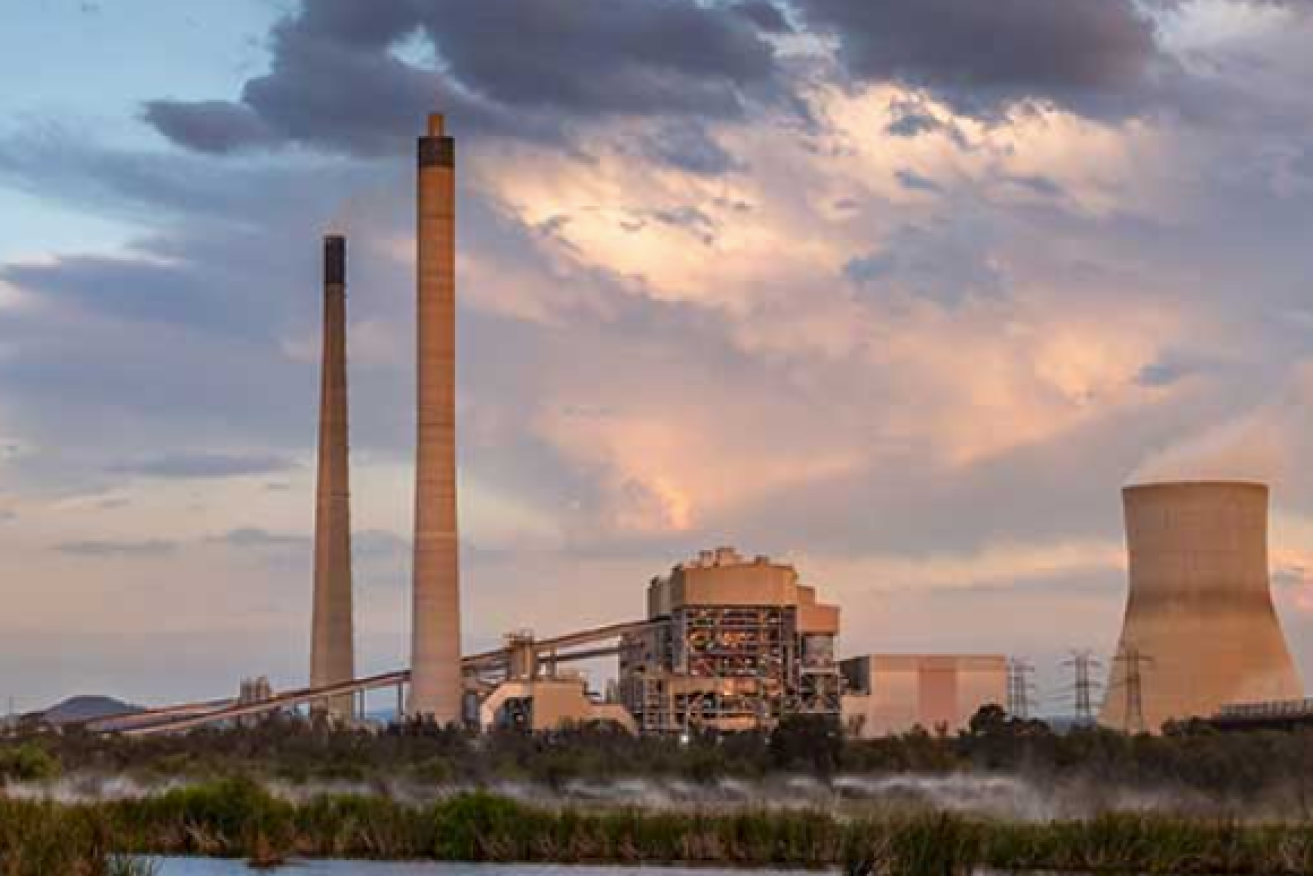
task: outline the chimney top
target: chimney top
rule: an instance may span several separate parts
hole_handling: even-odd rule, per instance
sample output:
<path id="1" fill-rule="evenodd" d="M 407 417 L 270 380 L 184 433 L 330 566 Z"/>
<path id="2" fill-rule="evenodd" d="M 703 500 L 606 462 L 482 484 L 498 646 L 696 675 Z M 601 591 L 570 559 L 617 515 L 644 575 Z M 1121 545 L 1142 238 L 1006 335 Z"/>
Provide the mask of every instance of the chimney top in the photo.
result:
<path id="1" fill-rule="evenodd" d="M 438 137 L 444 134 L 445 121 L 443 113 L 433 113 L 428 116 L 427 133 L 429 137 Z"/>
<path id="2" fill-rule="evenodd" d="M 345 257 L 346 241 L 342 235 L 329 235 L 324 236 L 324 283 L 332 285 L 345 285 L 346 279 Z"/>

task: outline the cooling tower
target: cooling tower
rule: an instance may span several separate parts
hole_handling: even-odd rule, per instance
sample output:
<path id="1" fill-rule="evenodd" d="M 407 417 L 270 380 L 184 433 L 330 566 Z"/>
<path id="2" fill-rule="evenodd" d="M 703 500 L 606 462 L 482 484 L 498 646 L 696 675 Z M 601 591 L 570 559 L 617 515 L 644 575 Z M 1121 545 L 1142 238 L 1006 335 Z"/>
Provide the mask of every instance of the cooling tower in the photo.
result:
<path id="1" fill-rule="evenodd" d="M 324 310 L 317 485 L 315 519 L 314 588 L 311 658 L 311 685 L 317 687 L 354 679 L 353 616 L 349 501 L 347 376 L 346 371 L 346 335 L 345 240 L 337 235 L 324 238 Z M 351 718 L 351 697 L 327 703 L 326 709 L 342 720 Z"/>
<path id="2" fill-rule="evenodd" d="M 418 140 L 417 251 L 417 439 L 412 628 L 412 677 L 408 713 L 444 725 L 461 720 L 460 612 L 455 443 L 455 293 L 454 140 L 444 134 L 441 115 L 430 116 L 427 135 Z"/>
<path id="3" fill-rule="evenodd" d="M 1113 728 L 1157 732 L 1167 720 L 1212 716 L 1226 703 L 1293 699 L 1302 696 L 1302 688 L 1271 599 L 1268 561 L 1268 487 L 1258 484 L 1234 482 L 1193 482 L 1134 486 L 1123 491 L 1129 558 L 1129 591 L 1124 626 L 1100 721 Z"/>

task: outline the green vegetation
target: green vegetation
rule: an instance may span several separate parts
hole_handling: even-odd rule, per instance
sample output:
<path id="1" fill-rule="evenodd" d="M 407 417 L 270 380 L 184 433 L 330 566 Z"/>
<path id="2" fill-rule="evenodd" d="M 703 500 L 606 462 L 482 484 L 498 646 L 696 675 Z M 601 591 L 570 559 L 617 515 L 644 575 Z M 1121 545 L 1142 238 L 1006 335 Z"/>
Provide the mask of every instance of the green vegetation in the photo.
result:
<path id="1" fill-rule="evenodd" d="M 683 863 L 817 868 L 841 865 L 851 876 L 951 876 L 982 867 L 1011 871 L 1172 874 L 1313 874 L 1313 827 L 1289 825 L 1258 825 L 1120 814 L 1088 820 L 1028 824 L 967 818 L 930 810 L 875 811 L 851 820 L 822 810 L 655 811 L 625 808 L 536 807 L 486 793 L 466 793 L 421 807 L 381 796 L 325 795 L 294 804 L 238 780 L 143 799 L 67 805 L 0 800 L 0 876 L 64 873 L 74 876 L 135 876 L 143 866 L 110 854 L 239 856 L 273 863 L 292 856 L 499 862 Z"/>
<path id="2" fill-rule="evenodd" d="M 1011 720 L 996 710 L 981 710 L 968 732 L 954 736 L 917 732 L 874 742 L 847 741 L 825 722 L 792 720 L 773 735 L 642 739 L 587 729 L 544 736 L 331 733 L 279 721 L 253 729 L 137 740 L 70 733 L 0 741 L 0 876 L 59 873 L 75 876 L 139 876 L 152 870 L 140 856 L 175 854 L 240 857 L 271 864 L 293 857 L 564 862 L 681 862 L 734 865 L 846 868 L 853 875 L 938 876 L 985 866 L 1002 870 L 1197 874 L 1313 873 L 1313 732 L 1220 734 L 1198 725 L 1177 727 L 1159 738 L 1086 730 L 1059 736 L 1037 723 Z M 716 792 L 722 779 L 748 780 L 753 788 L 787 788 L 785 777 L 841 775 L 1021 776 L 1038 788 L 1060 783 L 1081 788 L 1083 817 L 1030 822 L 935 811 L 915 798 L 846 799 L 840 782 L 811 809 L 764 807 L 748 802 L 667 809 L 580 803 L 577 781 L 601 788 L 624 779 L 659 779 Z M 74 792 L 86 776 L 126 778 L 157 790 L 144 796 L 60 805 L 5 796 L 5 785 L 63 781 Z M 1097 790 L 1109 787 L 1172 798 L 1172 814 L 1125 814 L 1115 794 L 1097 800 Z M 536 805 L 478 790 L 509 781 L 565 791 L 554 805 Z M 684 799 L 721 800 L 713 793 Z M 345 786 L 354 793 L 322 793 Z"/>
<path id="3" fill-rule="evenodd" d="M 87 807 L 62 807 L 52 804 L 7 801 L 0 796 L 0 876 L 139 876 L 152 876 L 157 869 L 147 860 L 125 856 L 117 852 L 114 834 L 104 814 Z"/>
<path id="4" fill-rule="evenodd" d="M 1088 821 L 1029 824 L 981 822 L 940 814 L 919 816 L 883 830 L 876 824 L 857 829 L 860 835 L 844 864 L 848 873 L 862 875 L 879 872 L 903 876 L 963 873 L 972 868 L 1079 873 L 1136 873 L 1187 876 L 1194 874 L 1305 874 L 1313 872 L 1313 829 L 1307 826 L 1245 826 L 1232 822 L 1208 822 L 1115 813 Z"/>
<path id="5" fill-rule="evenodd" d="M 50 752 L 33 743 L 24 743 L 8 747 L 0 747 L 0 786 L 7 780 L 26 782 L 40 782 L 54 778 L 60 773 L 60 764 Z"/>
<path id="6" fill-rule="evenodd" d="M 560 791 L 578 781 L 602 783 L 631 778 L 677 780 L 705 788 L 727 778 L 754 781 L 785 774 L 814 776 L 888 774 L 946 775 L 956 773 L 1019 776 L 1041 787 L 1061 783 L 1199 796 L 1235 804 L 1258 798 L 1289 815 L 1313 818 L 1313 731 L 1221 734 L 1201 726 L 1178 727 L 1165 736 L 1132 736 L 1094 728 L 1057 736 L 1039 723 L 1013 720 L 990 708 L 977 716 L 968 732 L 952 736 L 920 731 L 877 741 L 847 741 L 822 721 L 794 720 L 772 735 L 696 736 L 686 743 L 672 738 L 636 738 L 595 729 L 536 736 L 508 732 L 479 737 L 451 731 L 417 735 L 319 732 L 298 724 L 278 722 L 250 730 L 212 731 L 139 740 L 72 734 L 0 741 L 0 781 L 38 782 L 60 776 L 98 775 L 132 779 L 143 786 L 176 781 L 203 782 L 240 777 L 300 786 L 345 783 L 371 788 L 487 787 L 508 780 Z"/>

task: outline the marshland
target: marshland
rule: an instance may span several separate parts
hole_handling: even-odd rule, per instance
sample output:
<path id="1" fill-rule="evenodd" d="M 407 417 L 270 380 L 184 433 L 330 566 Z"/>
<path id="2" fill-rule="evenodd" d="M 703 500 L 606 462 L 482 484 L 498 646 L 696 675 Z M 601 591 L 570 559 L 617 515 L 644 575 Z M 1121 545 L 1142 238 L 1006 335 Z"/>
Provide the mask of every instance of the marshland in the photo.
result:
<path id="1" fill-rule="evenodd" d="M 1095 729 L 1055 735 L 1041 725 L 985 715 L 959 736 L 914 733 L 875 742 L 849 742 L 823 725 L 795 722 L 768 736 L 644 740 L 583 730 L 540 737 L 512 735 L 325 733 L 291 725 L 140 740 L 70 734 L 0 741 L 0 876 L 63 873 L 92 876 L 182 873 L 176 855 L 266 864 L 316 860 L 642 865 L 840 870 L 853 874 L 951 874 L 974 870 L 1230 874 L 1313 873 L 1313 733 L 1221 734 L 1200 726 L 1176 727 L 1163 736 L 1129 736 Z"/>

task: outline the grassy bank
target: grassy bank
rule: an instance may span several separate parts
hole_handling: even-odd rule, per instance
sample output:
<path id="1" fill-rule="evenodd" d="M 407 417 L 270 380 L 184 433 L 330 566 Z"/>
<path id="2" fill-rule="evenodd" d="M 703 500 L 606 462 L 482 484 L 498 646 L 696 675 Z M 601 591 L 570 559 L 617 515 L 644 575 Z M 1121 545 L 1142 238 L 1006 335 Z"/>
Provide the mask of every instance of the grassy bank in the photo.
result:
<path id="1" fill-rule="evenodd" d="M 298 804 L 273 797 L 254 784 L 238 781 L 173 792 L 149 799 L 66 805 L 0 799 L 0 876 L 65 873 L 92 876 L 128 874 L 109 854 L 200 855 L 276 860 L 290 856 L 507 862 L 696 863 L 728 866 L 843 867 L 848 873 L 905 876 L 956 874 L 978 866 L 1021 871 L 1134 872 L 1154 874 L 1313 874 L 1313 827 L 1259 826 L 1115 814 L 1088 821 L 1022 824 L 976 820 L 935 812 L 877 812 L 858 819 L 841 819 L 822 811 L 673 812 L 632 809 L 539 808 L 488 794 L 464 794 L 432 805 L 414 806 L 381 796 L 323 796 Z"/>
<path id="2" fill-rule="evenodd" d="M 1214 811 L 1240 807 L 1251 813 L 1313 817 L 1313 731 L 1222 734 L 1191 725 L 1162 736 L 1132 736 L 1094 729 L 1058 735 L 1041 725 L 982 710 L 967 732 L 953 736 L 921 732 L 871 741 L 845 739 L 822 721 L 791 721 L 771 734 L 695 735 L 688 739 L 628 735 L 585 729 L 552 734 L 495 733 L 481 737 L 458 732 L 369 734 L 320 732 L 296 722 L 275 720 L 258 727 L 134 739 L 81 733 L 47 734 L 0 740 L 0 783 L 39 783 L 62 777 L 106 776 L 147 787 L 178 782 L 193 783 L 243 776 L 307 788 L 332 783 L 413 789 L 442 786 L 488 786 L 511 781 L 560 792 L 578 784 L 610 785 L 620 780 L 685 783 L 705 789 L 723 781 L 758 784 L 798 775 L 817 778 L 877 775 L 947 776 L 968 774 L 1019 777 L 1039 788 L 1072 786 L 1149 792 L 1160 796 L 1195 800 Z"/>

